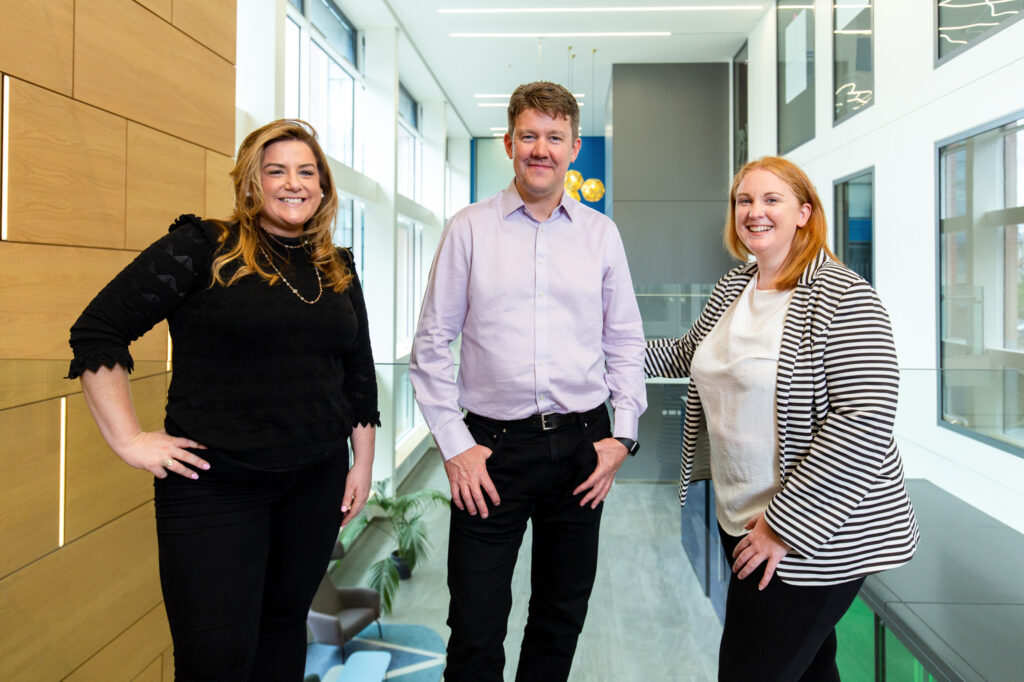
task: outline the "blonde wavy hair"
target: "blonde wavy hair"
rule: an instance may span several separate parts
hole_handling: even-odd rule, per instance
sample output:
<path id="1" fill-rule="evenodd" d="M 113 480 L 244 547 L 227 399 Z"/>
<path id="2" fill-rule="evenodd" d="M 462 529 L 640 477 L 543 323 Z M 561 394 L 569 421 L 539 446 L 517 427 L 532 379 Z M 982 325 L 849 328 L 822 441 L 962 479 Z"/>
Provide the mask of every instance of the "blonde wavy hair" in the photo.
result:
<path id="1" fill-rule="evenodd" d="M 236 164 L 230 173 L 233 182 L 235 198 L 233 211 L 229 220 L 211 220 L 220 229 L 219 250 L 212 264 L 212 284 L 230 286 L 245 276 L 256 274 L 273 286 L 281 278 L 274 272 L 266 270 L 257 257 L 258 252 L 271 248 L 270 238 L 259 222 L 265 201 L 261 179 L 265 149 L 273 143 L 289 140 L 301 141 L 309 147 L 316 159 L 323 197 L 317 210 L 304 227 L 303 237 L 310 247 L 310 260 L 323 275 L 325 286 L 337 292 L 345 291 L 353 278 L 333 242 L 333 227 L 338 207 L 338 199 L 326 157 L 318 142 L 315 129 L 304 121 L 296 119 L 280 119 L 256 129 L 247 136 L 238 149 Z M 241 264 L 225 280 L 223 268 L 237 260 Z"/>
<path id="2" fill-rule="evenodd" d="M 752 254 L 741 241 L 735 228 L 737 191 L 740 184 L 747 174 L 755 170 L 764 170 L 772 173 L 786 184 L 794 194 L 799 205 L 810 204 L 811 214 L 806 224 L 801 228 L 797 229 L 790 247 L 789 255 L 778 273 L 774 286 L 779 290 L 787 290 L 795 288 L 802 273 L 823 248 L 833 261 L 840 262 L 827 245 L 827 222 L 823 206 L 814 186 L 806 174 L 797 166 L 787 159 L 780 157 L 765 156 L 748 163 L 737 172 L 731 184 L 727 217 L 724 228 L 724 244 L 731 255 L 740 260 L 746 260 Z"/>

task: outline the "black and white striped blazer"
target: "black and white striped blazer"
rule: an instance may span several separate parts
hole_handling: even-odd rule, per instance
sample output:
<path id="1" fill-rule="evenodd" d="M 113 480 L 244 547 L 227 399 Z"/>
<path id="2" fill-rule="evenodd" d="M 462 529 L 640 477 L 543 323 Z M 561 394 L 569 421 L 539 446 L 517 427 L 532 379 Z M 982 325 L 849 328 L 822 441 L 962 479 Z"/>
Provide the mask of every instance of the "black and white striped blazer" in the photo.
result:
<path id="1" fill-rule="evenodd" d="M 822 251 L 801 275 L 786 315 L 777 370 L 776 405 L 782 488 L 765 511 L 766 522 L 793 551 L 782 559 L 776 572 L 784 582 L 796 585 L 819 585 L 839 583 L 906 563 L 914 553 L 921 534 L 904 483 L 902 462 L 892 435 L 898 392 L 898 368 L 889 318 L 877 295 L 866 281 Z M 718 282 L 699 317 L 684 338 L 648 341 L 645 369 L 649 376 L 688 377 L 694 351 L 757 272 L 756 262 L 734 268 Z M 691 381 L 687 391 L 679 496 L 683 505 L 693 470 L 708 471 L 707 425 L 695 383 Z"/>

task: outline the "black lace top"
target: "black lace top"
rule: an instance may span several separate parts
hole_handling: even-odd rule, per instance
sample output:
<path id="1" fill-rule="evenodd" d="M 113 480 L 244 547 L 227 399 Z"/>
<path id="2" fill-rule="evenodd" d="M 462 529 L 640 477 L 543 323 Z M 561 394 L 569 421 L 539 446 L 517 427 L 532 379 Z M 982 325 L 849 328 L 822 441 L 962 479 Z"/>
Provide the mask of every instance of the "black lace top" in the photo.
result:
<path id="1" fill-rule="evenodd" d="M 211 448 L 226 451 L 266 469 L 283 469 L 314 462 L 343 447 L 354 425 L 379 425 L 376 382 L 365 305 L 357 277 L 342 294 L 327 288 L 313 306 L 303 302 L 281 281 L 272 286 L 256 275 L 246 276 L 229 287 L 210 284 L 212 263 L 217 247 L 218 228 L 192 215 L 182 215 L 170 228 L 169 233 L 144 250 L 94 298 L 70 330 L 74 354 L 68 378 L 76 378 L 84 371 L 121 364 L 130 372 L 134 366 L 127 346 L 163 319 L 168 319 L 172 342 L 172 378 L 169 390 L 165 426 L 169 434 L 187 436 Z M 273 245 L 268 251 L 281 273 L 308 301 L 318 293 L 316 274 L 304 249 Z M 351 273 L 356 274 L 349 251 L 340 251 Z M 229 277 L 230 264 L 221 272 Z"/>

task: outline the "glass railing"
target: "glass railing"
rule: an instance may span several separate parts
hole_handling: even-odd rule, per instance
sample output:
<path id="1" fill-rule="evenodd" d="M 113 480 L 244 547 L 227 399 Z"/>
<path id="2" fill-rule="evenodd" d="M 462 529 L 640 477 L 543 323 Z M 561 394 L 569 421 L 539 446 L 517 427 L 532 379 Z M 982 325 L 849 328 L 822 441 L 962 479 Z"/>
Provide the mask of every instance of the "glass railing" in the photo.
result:
<path id="1" fill-rule="evenodd" d="M 938 424 L 1018 456 L 1024 456 L 1024 371 L 1013 369 L 960 369 L 940 371 L 934 369 L 902 368 L 899 405 L 895 431 L 938 451 L 946 429 L 935 431 Z M 679 433 L 687 380 L 652 379 L 648 381 L 648 411 L 641 417 L 639 438 L 648 457 L 632 459 L 622 473 L 631 479 L 670 480 L 678 476 Z M 389 444 L 378 438 L 378 452 L 383 447 L 394 448 L 397 468 L 429 436 L 415 401 L 408 375 L 408 363 L 377 363 L 383 433 L 388 434 Z M 66 380 L 68 359 L 0 359 L 0 411 L 81 393 L 80 382 Z M 642 308 L 669 310 L 681 322 L 700 306 L 698 294 L 663 293 L 641 294 Z M 137 361 L 132 381 L 168 374 L 166 361 Z M 687 325 L 653 321 L 644 323 L 652 332 L 656 326 L 663 336 L 678 335 Z M 958 455 L 952 452 L 942 455 L 956 460 Z"/>

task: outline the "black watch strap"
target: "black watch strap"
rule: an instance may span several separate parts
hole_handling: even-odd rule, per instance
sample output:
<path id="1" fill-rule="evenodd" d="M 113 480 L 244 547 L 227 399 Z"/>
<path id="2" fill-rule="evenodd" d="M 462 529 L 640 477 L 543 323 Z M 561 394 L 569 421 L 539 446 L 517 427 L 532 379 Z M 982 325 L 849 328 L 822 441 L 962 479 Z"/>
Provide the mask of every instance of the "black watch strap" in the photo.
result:
<path id="1" fill-rule="evenodd" d="M 616 437 L 615 440 L 617 440 L 625 446 L 627 450 L 628 456 L 634 456 L 639 449 L 639 443 L 635 440 L 623 437 Z"/>

